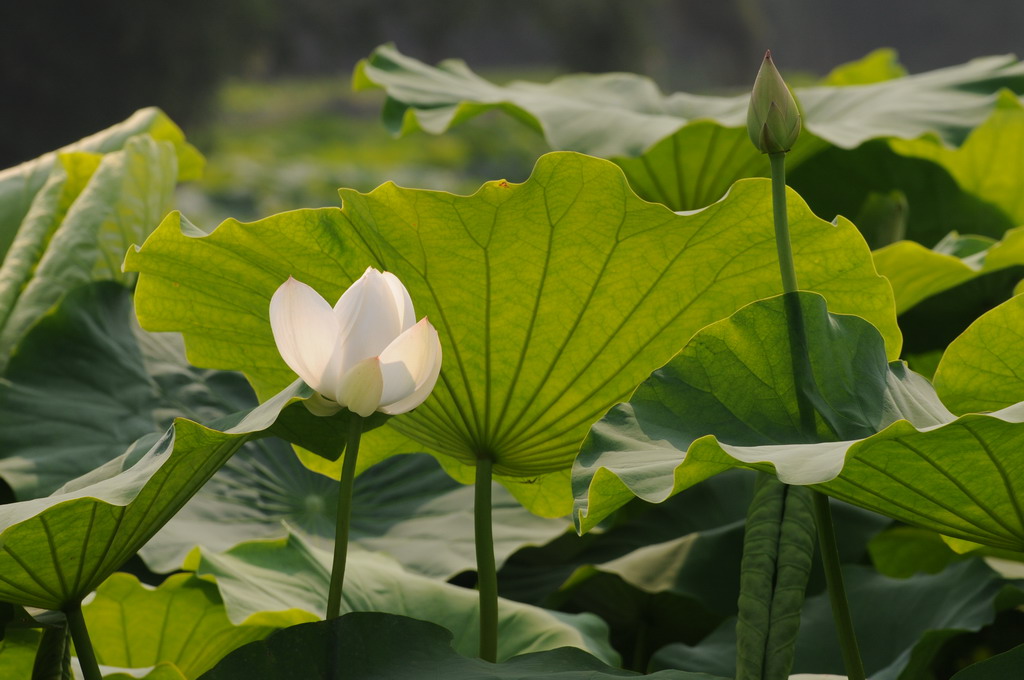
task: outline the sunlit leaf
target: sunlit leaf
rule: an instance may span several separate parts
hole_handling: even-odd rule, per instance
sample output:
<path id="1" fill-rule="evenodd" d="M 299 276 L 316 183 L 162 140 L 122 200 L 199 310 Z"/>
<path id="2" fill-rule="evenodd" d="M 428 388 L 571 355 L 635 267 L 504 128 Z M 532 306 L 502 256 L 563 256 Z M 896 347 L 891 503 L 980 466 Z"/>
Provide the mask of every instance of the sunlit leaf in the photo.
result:
<path id="1" fill-rule="evenodd" d="M 961 413 L 996 410 L 1024 401 L 1024 354 L 1021 343 L 1021 330 L 1024 326 L 1024 297 L 1016 296 L 980 317 L 947 348 L 936 371 L 935 386 L 942 399 L 954 412 Z"/>
<path id="2" fill-rule="evenodd" d="M 98 659 L 101 665 L 128 668 L 144 668 L 172 662 L 186 678 L 195 678 L 233 650 L 249 642 L 263 638 L 275 629 L 269 626 L 236 626 L 229 621 L 215 586 L 188 574 L 173 574 L 156 589 L 145 587 L 133 576 L 119 573 L 113 575 L 101 585 L 83 611 Z"/>
<path id="3" fill-rule="evenodd" d="M 1015 225 L 1024 224 L 1024 193 L 1020 190 L 1024 179 L 1024 159 L 1019 151 L 1024 145 L 1024 106 L 1012 92 L 1004 91 L 1000 95 L 990 116 L 970 134 L 959 148 L 952 149 L 935 139 L 893 140 L 889 143 L 895 151 L 905 155 L 929 159 L 938 163 L 947 169 L 963 189 L 997 207 L 1005 213 Z M 963 225 L 962 230 L 969 230 L 971 225 Z"/>
<path id="4" fill-rule="evenodd" d="M 439 455 L 449 472 L 468 482 L 477 455 L 490 455 L 514 494 L 538 513 L 556 515 L 566 511 L 567 470 L 590 424 L 677 350 L 696 331 L 750 301 L 779 292 L 768 181 L 754 179 L 736 184 L 724 200 L 692 215 L 678 215 L 634 197 L 618 168 L 602 160 L 564 153 L 543 156 L 529 181 L 519 185 L 491 182 L 470 198 L 385 185 L 367 195 L 344 190 L 345 209 L 290 212 L 248 225 L 228 221 L 207 237 L 176 215 L 167 219 L 139 252 L 130 252 L 126 267 L 142 272 L 136 301 L 140 320 L 147 329 L 183 331 L 191 358 L 197 365 L 243 370 L 261 396 L 271 394 L 295 378 L 277 355 L 266 314 L 271 293 L 289 276 L 304 280 L 332 301 L 370 264 L 393 272 L 407 285 L 420 315 L 426 314 L 440 331 L 445 358 L 439 385 L 421 408 L 392 420 L 378 435 L 365 436 L 359 459 L 365 466 L 393 452 L 424 450 Z M 849 222 L 823 223 L 791 194 L 790 215 L 798 271 L 804 286 L 820 291 L 835 309 L 861 315 L 884 330 L 889 353 L 897 357 L 900 343 L 887 282 L 876 275 L 861 237 Z"/>
<path id="5" fill-rule="evenodd" d="M 1024 227 L 1010 230 L 1001 241 L 997 242 L 981 237 L 950 234 L 931 250 L 911 241 L 901 241 L 875 251 L 873 255 L 878 272 L 887 277 L 893 285 L 898 315 L 905 312 L 927 298 L 989 273 L 1013 267 L 1024 266 Z"/>

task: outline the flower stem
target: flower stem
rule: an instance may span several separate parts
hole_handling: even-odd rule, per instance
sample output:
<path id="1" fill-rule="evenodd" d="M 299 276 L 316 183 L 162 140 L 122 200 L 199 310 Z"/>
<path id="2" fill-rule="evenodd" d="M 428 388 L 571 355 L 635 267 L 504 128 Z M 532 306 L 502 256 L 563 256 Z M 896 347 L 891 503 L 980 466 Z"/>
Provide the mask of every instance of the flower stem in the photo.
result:
<path id="1" fill-rule="evenodd" d="M 350 423 L 340 482 L 336 521 L 334 553 L 326 617 L 329 620 L 339 616 L 343 584 L 346 565 L 353 491 L 357 458 L 363 422 L 361 417 L 353 413 L 350 416 Z"/>
<path id="2" fill-rule="evenodd" d="M 85 680 L 102 680 L 102 676 L 85 622 L 80 603 L 77 602 L 64 610 L 75 649 Z"/>
<path id="3" fill-rule="evenodd" d="M 773 208 L 776 242 L 784 293 L 790 293 L 797 292 L 798 288 L 789 231 L 786 199 L 785 152 L 769 154 L 771 170 Z"/>
<path id="4" fill-rule="evenodd" d="M 498 631 L 498 590 L 492 528 L 492 496 L 491 492 L 492 472 L 492 461 L 487 457 L 479 457 L 477 461 L 475 487 L 475 539 L 480 609 L 480 659 L 494 663 L 497 659 Z"/>
<path id="5" fill-rule="evenodd" d="M 828 497 L 816 491 L 813 495 L 815 521 L 833 616 L 839 637 L 842 655 L 849 680 L 865 680 L 865 675 L 848 603 L 846 596 L 836 538 Z"/>

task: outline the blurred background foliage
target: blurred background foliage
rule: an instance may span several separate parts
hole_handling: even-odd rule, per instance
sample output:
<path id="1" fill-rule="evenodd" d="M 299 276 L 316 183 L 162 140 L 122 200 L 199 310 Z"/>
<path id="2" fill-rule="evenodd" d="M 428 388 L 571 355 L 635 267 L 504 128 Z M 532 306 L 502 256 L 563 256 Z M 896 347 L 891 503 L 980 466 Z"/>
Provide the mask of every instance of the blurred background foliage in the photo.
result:
<path id="1" fill-rule="evenodd" d="M 348 94 L 348 77 L 355 62 L 383 42 L 394 41 L 405 53 L 431 63 L 450 57 L 461 57 L 494 81 L 522 78 L 545 81 L 562 72 L 624 70 L 650 75 L 667 91 L 727 92 L 748 87 L 764 47 L 772 47 L 791 78 L 810 80 L 877 47 L 893 46 L 911 72 L 955 64 L 979 55 L 1021 51 L 1024 4 L 1016 0 L 989 0 L 982 11 L 966 12 L 952 0 L 902 2 L 819 0 L 524 0 L 514 3 L 449 0 L 443 4 L 401 0 L 178 0 L 98 0 L 88 3 L 42 0 L 32 3 L 6 3 L 0 24 L 0 86 L 5 95 L 0 114 L 0 168 L 14 165 L 115 123 L 143 106 L 158 105 L 180 124 L 211 161 L 204 181 L 183 194 L 180 207 L 209 227 L 227 215 L 248 219 L 295 207 L 336 204 L 339 185 L 367 190 L 388 179 L 419 187 L 469 191 L 486 179 L 522 180 L 546 146 L 534 134 L 502 116 L 488 116 L 445 136 L 392 140 L 379 124 L 380 98 Z"/>

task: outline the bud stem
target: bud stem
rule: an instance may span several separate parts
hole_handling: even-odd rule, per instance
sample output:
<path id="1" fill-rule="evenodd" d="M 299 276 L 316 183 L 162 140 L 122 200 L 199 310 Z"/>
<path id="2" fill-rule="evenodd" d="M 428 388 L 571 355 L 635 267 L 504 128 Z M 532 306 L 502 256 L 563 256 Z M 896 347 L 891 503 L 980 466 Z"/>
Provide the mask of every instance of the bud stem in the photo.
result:
<path id="1" fill-rule="evenodd" d="M 363 418 L 350 412 L 350 422 L 340 481 L 336 520 L 334 553 L 329 592 L 326 618 L 330 620 L 339 616 L 343 584 L 346 567 L 353 491 L 357 458 L 363 422 Z"/>
<path id="2" fill-rule="evenodd" d="M 789 232 L 786 199 L 785 152 L 769 154 L 771 170 L 773 208 L 776 242 L 784 294 L 798 291 L 798 287 Z"/>
<path id="3" fill-rule="evenodd" d="M 785 176 L 785 152 L 770 154 L 774 224 L 781 277 L 785 296 L 794 374 L 797 387 L 797 398 L 802 427 L 806 434 L 814 435 L 815 410 L 805 390 L 814 389 L 813 377 L 807 354 L 807 346 L 801 305 L 796 293 L 798 287 L 788 223 Z M 818 492 L 813 492 L 814 516 L 832 611 L 849 680 L 865 680 L 865 675 L 843 581 L 836 537 L 828 497 Z"/>

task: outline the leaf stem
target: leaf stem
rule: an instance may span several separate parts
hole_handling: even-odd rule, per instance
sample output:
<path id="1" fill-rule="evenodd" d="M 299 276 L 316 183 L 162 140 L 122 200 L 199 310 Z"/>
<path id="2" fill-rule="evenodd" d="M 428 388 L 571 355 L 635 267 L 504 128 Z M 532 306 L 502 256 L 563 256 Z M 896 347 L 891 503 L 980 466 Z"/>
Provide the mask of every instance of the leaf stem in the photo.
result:
<path id="1" fill-rule="evenodd" d="M 497 659 L 498 631 L 498 590 L 493 541 L 491 484 L 492 480 L 492 460 L 488 457 L 478 457 L 476 468 L 474 519 L 475 523 L 475 539 L 480 610 L 480 659 L 494 663 Z"/>
<path id="2" fill-rule="evenodd" d="M 797 291 L 798 287 L 788 223 L 786 196 L 785 152 L 769 154 L 771 170 L 773 214 L 777 249 L 784 293 L 792 293 Z"/>
<path id="3" fill-rule="evenodd" d="M 825 575 L 834 620 L 838 634 L 844 663 L 849 680 L 865 680 L 865 675 L 844 586 L 836 537 L 828 497 L 822 493 L 814 492 L 814 512 Z"/>
<path id="4" fill-rule="evenodd" d="M 328 620 L 339 617 L 342 591 L 346 566 L 353 490 L 358 452 L 363 423 L 363 418 L 351 412 L 349 429 L 340 481 L 336 520 L 334 553 L 326 617 Z"/>
<path id="5" fill-rule="evenodd" d="M 102 676 L 85 622 L 80 601 L 64 609 L 69 629 L 75 648 L 76 652 L 85 680 L 102 680 Z"/>

